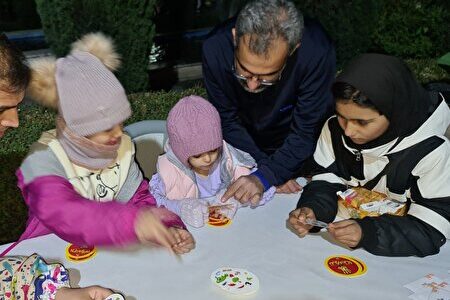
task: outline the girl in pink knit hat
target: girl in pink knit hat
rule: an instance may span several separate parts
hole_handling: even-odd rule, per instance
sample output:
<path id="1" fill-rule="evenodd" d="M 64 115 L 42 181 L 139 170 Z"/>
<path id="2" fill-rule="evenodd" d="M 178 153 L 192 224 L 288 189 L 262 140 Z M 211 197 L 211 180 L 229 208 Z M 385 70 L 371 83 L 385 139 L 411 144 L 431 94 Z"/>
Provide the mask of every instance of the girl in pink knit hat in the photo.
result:
<path id="1" fill-rule="evenodd" d="M 208 101 L 198 96 L 191 95 L 180 100 L 170 111 L 167 120 L 168 140 L 165 147 L 165 153 L 158 158 L 157 167 L 158 172 L 153 176 L 150 182 L 150 188 L 159 206 L 163 206 L 181 216 L 184 221 L 194 227 L 202 227 L 208 218 L 208 206 L 217 204 L 224 205 L 220 201 L 221 196 L 229 184 L 241 176 L 250 174 L 252 170 L 257 167 L 254 160 L 249 154 L 235 148 L 223 140 L 219 113 Z M 221 212 L 227 217 L 231 219 L 239 205 L 236 200 L 232 199 L 225 203 L 227 208 Z M 273 198 L 275 188 L 271 187 L 264 195 L 261 205 Z"/>
<path id="2" fill-rule="evenodd" d="M 131 108 L 123 88 L 112 72 L 119 64 L 118 55 L 114 52 L 111 40 L 100 34 L 90 34 L 74 44 L 71 54 L 58 60 L 36 61 L 31 64 L 32 75 L 29 91 L 31 97 L 48 105 L 52 103 L 58 108 L 56 130 L 46 131 L 32 147 L 17 173 L 18 183 L 29 209 L 27 227 L 20 240 L 51 233 L 78 246 L 124 246 L 129 244 L 154 242 L 178 254 L 187 252 L 194 248 L 194 240 L 179 217 L 167 209 L 157 208 L 155 198 L 149 193 L 148 184 L 135 161 L 134 146 L 129 136 L 123 134 L 122 124 L 131 114 Z"/>

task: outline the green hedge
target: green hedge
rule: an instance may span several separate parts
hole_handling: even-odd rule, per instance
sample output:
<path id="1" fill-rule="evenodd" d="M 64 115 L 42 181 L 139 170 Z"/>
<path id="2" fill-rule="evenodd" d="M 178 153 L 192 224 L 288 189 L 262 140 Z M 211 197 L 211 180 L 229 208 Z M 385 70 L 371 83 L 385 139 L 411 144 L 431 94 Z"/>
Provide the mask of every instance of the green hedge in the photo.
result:
<path id="1" fill-rule="evenodd" d="M 376 29 L 372 34 L 375 46 L 392 55 L 411 58 L 419 58 L 438 57 L 444 54 L 450 50 L 450 32 L 449 28 L 450 10 L 449 2 L 446 0 L 404 0 L 398 1 L 385 0 L 380 1 L 381 5 Z"/>
<path id="2" fill-rule="evenodd" d="M 360 53 L 366 52 L 371 47 L 372 43 L 371 37 L 369 33 L 375 30 L 375 21 L 377 14 L 377 0 L 358 0 L 350 1 L 344 0 L 328 1 L 306 0 L 296 0 L 297 6 L 305 16 L 314 18 L 320 21 L 328 33 L 335 42 L 337 59 L 339 66 L 342 66 L 346 61 Z"/>
<path id="3" fill-rule="evenodd" d="M 343 0 L 329 1 L 305 0 L 294 0 L 301 11 L 307 16 L 311 16 L 319 20 L 336 43 L 338 63 L 340 67 L 351 58 L 360 53 L 370 51 L 381 52 L 405 58 L 424 58 L 439 57 L 449 51 L 450 39 L 450 32 L 448 24 L 450 17 L 450 10 L 447 0 L 361 0 L 347 1 Z"/>
<path id="4" fill-rule="evenodd" d="M 422 58 L 439 57 L 449 51 L 450 39 L 450 30 L 448 30 L 448 22 L 450 15 L 448 0 L 356 0 L 350 1 L 342 0 L 328 1 L 306 0 L 293 0 L 303 13 L 319 20 L 336 43 L 338 66 L 342 66 L 351 58 L 360 53 L 371 51 L 382 52 L 404 58 Z M 159 5 L 177 5 L 177 1 L 160 0 L 129 1 L 87 0 L 36 0 L 37 5 L 46 37 L 53 51 L 59 56 L 65 55 L 73 41 L 85 33 L 100 30 L 112 36 L 118 45 L 118 51 L 123 57 L 123 66 L 117 74 L 128 92 L 145 91 L 148 85 L 148 76 L 147 72 L 148 58 L 155 30 L 152 20 L 154 16 L 154 6 L 159 1 Z M 163 27 L 165 21 L 172 22 L 163 14 L 156 17 Z M 183 4 L 185 8 L 194 4 L 191 0 Z M 179 10 L 185 15 L 193 15 L 188 11 Z M 242 5 L 247 0 L 233 1 Z M 183 17 L 175 23 L 182 23 Z"/>
<path id="5" fill-rule="evenodd" d="M 148 84 L 148 77 L 147 73 L 148 59 L 155 31 L 154 25 L 152 21 L 156 0 L 140 0 L 120 1 L 98 0 L 36 0 L 37 7 L 47 41 L 55 54 L 60 57 L 67 54 L 72 43 L 83 35 L 90 32 L 101 31 L 110 36 L 114 39 L 119 53 L 122 57 L 123 64 L 118 73 L 118 77 L 128 92 L 146 91 Z"/>

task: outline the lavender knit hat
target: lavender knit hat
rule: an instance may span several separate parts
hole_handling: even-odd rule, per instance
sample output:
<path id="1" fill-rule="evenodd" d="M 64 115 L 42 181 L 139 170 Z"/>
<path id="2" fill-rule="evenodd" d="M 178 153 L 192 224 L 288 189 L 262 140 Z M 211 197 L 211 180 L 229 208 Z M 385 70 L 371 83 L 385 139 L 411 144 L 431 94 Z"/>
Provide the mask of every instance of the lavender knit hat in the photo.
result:
<path id="1" fill-rule="evenodd" d="M 131 113 L 131 108 L 124 90 L 121 84 L 111 71 L 95 56 L 87 52 L 73 50 L 71 54 L 63 58 L 58 59 L 56 63 L 56 81 L 57 91 L 59 98 L 58 108 L 60 114 L 66 122 L 67 127 L 80 136 L 86 136 L 110 129 L 116 125 L 121 123 L 130 117 Z"/>
<path id="2" fill-rule="evenodd" d="M 191 95 L 180 100 L 170 111 L 167 120 L 167 128 L 170 146 L 176 156 L 185 166 L 189 167 L 188 159 L 189 157 L 213 150 L 222 146 L 222 135 L 220 117 L 218 112 L 213 105 L 206 100 L 199 96 Z"/>

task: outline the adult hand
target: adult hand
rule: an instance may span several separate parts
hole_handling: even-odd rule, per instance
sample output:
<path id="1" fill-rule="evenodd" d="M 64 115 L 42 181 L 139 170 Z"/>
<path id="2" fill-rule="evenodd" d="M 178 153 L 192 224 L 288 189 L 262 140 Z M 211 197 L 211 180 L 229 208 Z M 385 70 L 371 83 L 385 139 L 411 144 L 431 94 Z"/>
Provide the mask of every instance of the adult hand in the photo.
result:
<path id="1" fill-rule="evenodd" d="M 342 220 L 344 221 L 335 222 L 329 225 L 328 230 L 333 237 L 338 241 L 350 247 L 356 247 L 359 243 L 362 237 L 362 230 L 359 224 L 354 220 Z"/>
<path id="2" fill-rule="evenodd" d="M 261 199 L 262 195 L 264 191 L 264 187 L 260 180 L 254 175 L 247 175 L 240 177 L 234 182 L 230 185 L 221 199 L 222 202 L 225 202 L 232 197 L 233 197 L 241 203 L 244 204 L 249 202 L 253 205 L 257 205 Z"/>
<path id="3" fill-rule="evenodd" d="M 103 300 L 109 296 L 113 294 L 113 291 L 99 286 L 90 286 L 83 288 L 62 288 L 57 290 L 55 300 Z"/>
<path id="4" fill-rule="evenodd" d="M 309 231 L 313 226 L 311 225 L 305 224 L 306 219 L 316 220 L 315 214 L 314 214 L 313 210 L 307 207 L 302 207 L 300 208 L 290 212 L 288 220 L 288 223 L 291 227 L 300 237 L 304 237 Z"/>
<path id="5" fill-rule="evenodd" d="M 187 253 L 193 249 L 195 248 L 195 242 L 193 237 L 190 232 L 184 229 L 175 227 L 170 227 L 169 230 L 173 235 L 175 238 L 176 242 L 172 248 L 176 254 L 182 254 Z"/>
<path id="6" fill-rule="evenodd" d="M 276 187 L 276 192 L 279 193 L 287 194 L 300 192 L 301 191 L 303 187 L 299 184 L 298 184 L 296 180 L 292 179 L 290 179 L 285 183 Z"/>
<path id="7" fill-rule="evenodd" d="M 135 222 L 135 232 L 138 239 L 141 243 L 145 244 L 152 243 L 156 243 L 172 251 L 172 247 L 176 242 L 175 238 L 166 226 L 162 223 L 158 217 L 153 214 L 150 210 L 144 209 L 139 211 Z"/>

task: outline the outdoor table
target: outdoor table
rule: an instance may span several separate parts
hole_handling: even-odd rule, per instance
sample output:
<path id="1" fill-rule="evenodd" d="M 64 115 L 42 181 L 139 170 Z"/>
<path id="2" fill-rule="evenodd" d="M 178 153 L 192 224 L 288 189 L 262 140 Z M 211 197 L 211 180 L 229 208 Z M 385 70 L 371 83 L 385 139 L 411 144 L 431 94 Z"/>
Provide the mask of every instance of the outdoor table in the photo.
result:
<path id="1" fill-rule="evenodd" d="M 196 242 L 196 249 L 178 259 L 163 249 L 138 246 L 125 249 L 107 249 L 101 248 L 93 259 L 80 263 L 69 262 L 65 256 L 65 248 L 69 244 L 52 234 L 20 242 L 8 255 L 29 255 L 36 252 L 45 258 L 62 262 L 67 268 L 79 270 L 81 277 L 79 286 L 84 286 L 97 284 L 119 290 L 130 299 L 209 299 L 268 299 L 272 300 L 313 299 L 406 299 L 411 293 L 404 285 L 431 273 L 443 278 L 450 277 L 450 246 L 444 245 L 439 254 L 424 258 L 412 257 L 382 257 L 373 255 L 362 249 L 350 250 L 335 243 L 326 232 L 309 235 L 302 239 L 285 227 L 288 214 L 296 205 L 299 195 L 276 195 L 272 201 L 261 207 L 253 209 L 247 207 L 239 209 L 231 225 L 227 227 L 215 228 L 207 225 L 200 229 L 190 228 Z M 227 266 L 246 269 L 257 275 L 260 281 L 260 289 L 252 296 L 235 296 L 221 290 L 211 283 L 210 274 L 218 268 Z M 326 257 L 339 254 L 354 256 L 366 263 L 368 272 L 359 277 L 350 278 L 338 277 L 329 272 L 324 264 Z M 1 245 L 0 250 L 4 250 L 9 245 Z"/>

